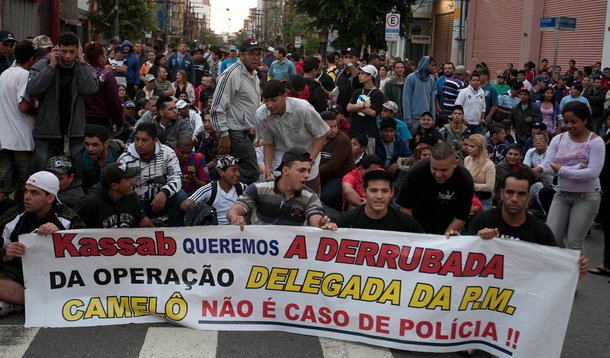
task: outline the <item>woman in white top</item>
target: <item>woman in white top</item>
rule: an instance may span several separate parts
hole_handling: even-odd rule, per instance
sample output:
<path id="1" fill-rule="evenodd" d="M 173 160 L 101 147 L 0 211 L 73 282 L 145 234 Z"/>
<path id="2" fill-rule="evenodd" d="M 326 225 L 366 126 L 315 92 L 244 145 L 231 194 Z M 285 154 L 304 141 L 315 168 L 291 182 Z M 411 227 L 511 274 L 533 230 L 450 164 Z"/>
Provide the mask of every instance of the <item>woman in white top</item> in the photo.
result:
<path id="1" fill-rule="evenodd" d="M 172 83 L 175 98 L 179 98 L 180 93 L 186 93 L 188 97 L 189 103 L 194 103 L 195 99 L 194 85 L 187 81 L 187 76 L 186 71 L 182 70 L 178 70 L 176 74 L 176 81 Z"/>
<path id="2" fill-rule="evenodd" d="M 564 234 L 566 241 L 565 246 L 569 248 L 584 251 L 584 239 L 598 211 L 601 199 L 601 187 L 599 177 L 603 166 L 605 155 L 605 148 L 603 140 L 590 130 L 592 119 L 588 105 L 575 101 L 565 105 L 562 112 L 563 118 L 567 132 L 556 136 L 552 139 L 543 164 L 544 172 L 558 177 L 558 190 L 553 199 L 547 219 L 547 224 L 551 229 L 559 245 L 564 247 Z"/>
<path id="3" fill-rule="evenodd" d="M 474 182 L 474 189 L 477 196 L 480 200 L 485 211 L 492 207 L 492 193 L 495 186 L 496 172 L 494 163 L 490 159 L 486 147 L 486 139 L 484 135 L 480 134 L 472 134 L 466 141 L 466 147 L 468 150 L 468 155 L 464 160 L 464 166 L 472 175 Z"/>

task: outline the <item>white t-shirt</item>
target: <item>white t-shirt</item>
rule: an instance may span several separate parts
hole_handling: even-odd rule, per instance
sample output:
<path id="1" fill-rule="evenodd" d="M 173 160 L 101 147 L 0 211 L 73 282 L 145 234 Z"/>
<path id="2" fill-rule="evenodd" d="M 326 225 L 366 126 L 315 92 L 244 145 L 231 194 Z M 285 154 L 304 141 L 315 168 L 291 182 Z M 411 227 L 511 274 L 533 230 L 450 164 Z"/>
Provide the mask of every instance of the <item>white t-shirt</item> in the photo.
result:
<path id="1" fill-rule="evenodd" d="M 125 73 L 116 73 L 112 72 L 114 73 L 117 84 L 119 85 L 121 84 L 126 85 L 126 80 Z M 108 59 L 108 63 L 113 67 L 120 67 L 124 65 L 125 60 Z"/>
<path id="2" fill-rule="evenodd" d="M 460 91 L 455 102 L 456 105 L 461 105 L 464 110 L 464 119 L 467 124 L 472 125 L 479 125 L 481 122 L 482 113 L 485 113 L 485 92 L 480 86 L 476 92 L 470 84 L 468 87 Z"/>
<path id="3" fill-rule="evenodd" d="M 4 71 L 0 77 L 0 106 L 3 110 L 3 114 L 0 118 L 0 149 L 16 151 L 34 151 L 34 142 L 32 132 L 34 125 L 34 116 L 20 112 L 18 107 L 20 102 L 26 97 L 25 91 L 29 75 L 28 71 L 18 66 L 13 66 Z"/>
<path id="4" fill-rule="evenodd" d="M 238 197 L 237 192 L 234 186 L 232 186 L 229 192 L 225 192 L 220 186 L 219 181 L 216 181 L 217 189 L 216 197 L 212 205 L 216 210 L 218 222 L 219 225 L 228 225 L 230 224 L 226 217 L 227 212 L 229 211 Z M 202 201 L 207 202 L 211 195 L 213 181 L 196 190 L 188 199 L 198 202 Z M 242 191 L 246 189 L 246 184 L 239 183 L 242 187 Z"/>

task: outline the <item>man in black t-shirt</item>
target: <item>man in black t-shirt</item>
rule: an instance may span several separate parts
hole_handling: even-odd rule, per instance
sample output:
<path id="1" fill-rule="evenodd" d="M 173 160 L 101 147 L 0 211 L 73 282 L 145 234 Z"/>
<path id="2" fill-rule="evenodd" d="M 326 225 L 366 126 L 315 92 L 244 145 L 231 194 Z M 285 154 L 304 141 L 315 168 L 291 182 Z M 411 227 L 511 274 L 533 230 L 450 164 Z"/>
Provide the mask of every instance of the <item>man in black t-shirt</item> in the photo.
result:
<path id="1" fill-rule="evenodd" d="M 486 240 L 495 237 L 525 241 L 550 246 L 557 246 L 553 233 L 545 223 L 535 217 L 527 211 L 530 193 L 529 189 L 530 175 L 522 169 L 508 175 L 501 184 L 502 188 L 500 193 L 502 204 L 500 208 L 493 208 L 483 212 L 473 218 L 468 230 L 470 234 L 479 236 Z M 581 279 L 588 270 L 588 259 L 582 255 L 579 261 Z"/>
<path id="2" fill-rule="evenodd" d="M 80 205 L 76 210 L 78 214 L 83 220 L 87 228 L 122 228 L 145 227 L 154 227 L 152 221 L 147 217 L 142 208 L 139 197 L 134 191 L 134 177 L 139 174 L 139 168 L 133 167 L 128 167 L 123 163 L 115 163 L 108 164 L 102 169 L 100 179 L 101 184 L 96 187 L 81 201 Z"/>
<path id="3" fill-rule="evenodd" d="M 391 231 L 423 233 L 423 230 L 417 221 L 410 216 L 390 206 L 390 202 L 393 196 L 392 175 L 381 168 L 369 172 L 364 175 L 363 182 L 363 186 L 365 197 L 365 204 L 353 209 L 342 215 L 337 223 L 338 227 L 369 229 Z"/>
<path id="4" fill-rule="evenodd" d="M 401 211 L 413 216 L 421 225 L 426 233 L 433 234 L 447 234 L 451 232 L 460 232 L 463 228 L 470 211 L 474 189 L 474 185 L 472 177 L 466 169 L 458 164 L 453 146 L 443 142 L 439 142 L 432 149 L 431 158 L 419 161 L 410 169 L 404 182 L 398 201 Z"/>
<path id="5" fill-rule="evenodd" d="M 351 114 L 350 136 L 353 136 L 358 134 L 365 135 L 371 140 L 376 138 L 378 133 L 376 118 L 381 112 L 382 105 L 384 101 L 383 93 L 374 86 L 374 81 L 378 74 L 377 69 L 371 65 L 366 65 L 360 68 L 360 72 L 358 76 L 358 82 L 364 86 L 353 91 L 349 104 L 347 104 L 346 111 Z"/>

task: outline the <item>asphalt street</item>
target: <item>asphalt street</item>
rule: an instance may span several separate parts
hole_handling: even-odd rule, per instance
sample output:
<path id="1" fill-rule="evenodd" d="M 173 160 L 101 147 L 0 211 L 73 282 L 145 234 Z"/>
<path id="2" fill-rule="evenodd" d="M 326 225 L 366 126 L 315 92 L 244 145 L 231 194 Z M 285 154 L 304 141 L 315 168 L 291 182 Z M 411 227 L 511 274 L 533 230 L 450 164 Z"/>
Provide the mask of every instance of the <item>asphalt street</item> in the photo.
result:
<path id="1" fill-rule="evenodd" d="M 306 357 L 310 358 L 361 357 L 389 358 L 426 357 L 461 357 L 456 353 L 425 353 L 401 351 L 317 337 L 277 332 L 255 332 L 201 331 L 164 324 L 146 325 L 131 325 L 79 328 L 54 328 L 24 329 L 24 313 L 19 312 L 0 319 L 0 358 L 25 357 L 65 358 L 74 357 L 206 357 L 214 358 L 237 357 Z M 589 274 L 579 282 L 561 357 L 570 358 L 576 357 L 599 358 L 610 356 L 610 289 L 609 278 Z M 603 239 L 601 230 L 594 230 L 586 242 L 586 253 L 593 266 L 602 263 Z M 474 357 L 491 357 L 487 352 L 477 352 Z"/>

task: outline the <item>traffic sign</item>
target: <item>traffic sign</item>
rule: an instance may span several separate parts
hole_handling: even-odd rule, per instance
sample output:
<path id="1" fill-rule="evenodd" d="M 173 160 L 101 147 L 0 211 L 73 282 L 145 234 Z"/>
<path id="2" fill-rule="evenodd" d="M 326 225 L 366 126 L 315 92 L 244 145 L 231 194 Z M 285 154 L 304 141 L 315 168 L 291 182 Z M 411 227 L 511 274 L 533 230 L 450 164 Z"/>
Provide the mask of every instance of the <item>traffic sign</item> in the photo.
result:
<path id="1" fill-rule="evenodd" d="M 394 42 L 400 40 L 400 14 L 394 13 L 386 13 L 385 36 L 385 40 L 389 42 Z"/>
<path id="2" fill-rule="evenodd" d="M 574 31 L 576 28 L 576 18 L 560 17 L 544 17 L 540 19 L 540 31 L 548 31 L 561 30 Z"/>
<path id="3" fill-rule="evenodd" d="M 559 20 L 559 30 L 563 30 L 574 31 L 576 30 L 576 18 L 560 17 Z"/>
<path id="4" fill-rule="evenodd" d="M 543 31 L 551 31 L 556 30 L 557 26 L 557 18 L 555 17 L 544 17 L 540 19 L 540 30 Z"/>

